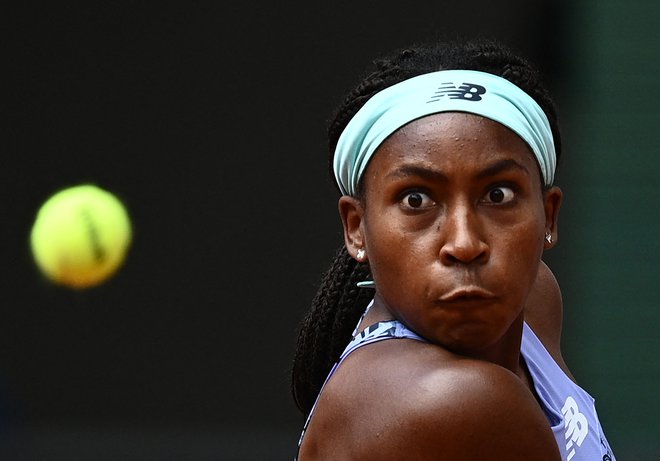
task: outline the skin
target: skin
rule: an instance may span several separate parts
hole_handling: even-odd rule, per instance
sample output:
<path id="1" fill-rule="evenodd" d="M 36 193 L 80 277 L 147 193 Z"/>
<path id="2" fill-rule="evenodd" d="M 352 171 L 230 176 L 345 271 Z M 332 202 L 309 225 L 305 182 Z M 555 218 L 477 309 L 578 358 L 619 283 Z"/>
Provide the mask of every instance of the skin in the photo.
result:
<path id="1" fill-rule="evenodd" d="M 442 113 L 421 118 L 398 130 L 380 146 L 363 175 L 363 199 L 344 196 L 338 201 L 348 250 L 357 259 L 359 249 L 364 249 L 376 283 L 375 302 L 362 325 L 396 318 L 429 340 L 429 344 L 413 340 L 382 341 L 358 350 L 343 362 L 321 395 L 300 451 L 300 461 L 333 459 L 352 460 L 473 460 L 490 459 L 559 461 L 558 447 L 538 402 L 520 351 L 523 319 L 529 323 L 561 366 L 566 369 L 560 353 L 561 299 L 556 281 L 541 259 L 543 251 L 553 245 L 543 239 L 547 231 L 557 240 L 557 221 L 562 195 L 558 187 L 543 190 L 538 165 L 528 146 L 509 129 L 491 120 L 465 113 Z"/>

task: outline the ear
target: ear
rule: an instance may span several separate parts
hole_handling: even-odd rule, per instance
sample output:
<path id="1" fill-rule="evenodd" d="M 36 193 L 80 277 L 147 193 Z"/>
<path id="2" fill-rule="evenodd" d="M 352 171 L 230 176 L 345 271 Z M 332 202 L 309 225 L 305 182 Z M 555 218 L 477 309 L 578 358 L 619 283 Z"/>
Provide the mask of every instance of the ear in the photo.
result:
<path id="1" fill-rule="evenodd" d="M 343 226 L 345 245 L 349 253 L 354 259 L 359 260 L 357 256 L 357 251 L 365 248 L 364 236 L 362 226 L 364 211 L 362 206 L 359 200 L 350 196 L 343 196 L 339 198 L 338 207 Z"/>
<path id="2" fill-rule="evenodd" d="M 558 218 L 563 196 L 563 193 L 559 187 L 553 186 L 544 192 L 545 227 L 547 233 L 548 231 L 552 237 L 551 242 L 545 241 L 544 242 L 545 249 L 553 248 L 558 240 Z"/>

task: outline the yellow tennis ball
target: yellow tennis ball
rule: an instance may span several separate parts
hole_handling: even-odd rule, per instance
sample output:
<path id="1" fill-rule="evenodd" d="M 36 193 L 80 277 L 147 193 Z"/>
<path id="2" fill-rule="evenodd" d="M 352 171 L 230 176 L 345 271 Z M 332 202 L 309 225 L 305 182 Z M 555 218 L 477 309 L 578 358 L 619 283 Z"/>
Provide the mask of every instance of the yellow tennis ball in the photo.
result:
<path id="1" fill-rule="evenodd" d="M 32 254 L 38 267 L 46 277 L 54 282 L 71 288 L 80 289 L 91 287 L 106 281 L 122 266 L 132 239 L 132 229 L 128 212 L 120 200 L 111 193 L 92 184 L 84 184 L 60 190 L 45 201 L 38 211 L 30 236 Z"/>

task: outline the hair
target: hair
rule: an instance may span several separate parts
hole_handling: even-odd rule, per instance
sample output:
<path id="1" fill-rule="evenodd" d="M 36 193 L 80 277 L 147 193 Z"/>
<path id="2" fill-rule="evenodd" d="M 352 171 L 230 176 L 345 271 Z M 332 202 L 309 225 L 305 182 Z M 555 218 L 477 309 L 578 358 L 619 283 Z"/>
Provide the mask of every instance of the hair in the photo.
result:
<path id="1" fill-rule="evenodd" d="M 561 141 L 555 105 L 537 68 L 522 56 L 516 54 L 504 44 L 488 39 L 480 39 L 475 41 L 424 43 L 398 50 L 391 54 L 373 61 L 373 67 L 365 73 L 362 81 L 347 94 L 336 110 L 328 127 L 329 171 L 333 179 L 332 161 L 339 137 L 349 121 L 372 96 L 390 86 L 418 75 L 449 69 L 477 70 L 500 76 L 514 83 L 533 98 L 546 114 L 552 131 L 558 161 L 561 153 Z M 308 415 L 327 375 L 350 340 L 353 330 L 373 296 L 373 291 L 355 287 L 357 282 L 369 279 L 370 273 L 368 264 L 355 262 L 343 245 L 337 252 L 330 267 L 323 276 L 317 293 L 309 310 L 301 322 L 292 369 L 292 390 L 294 401 L 303 414 Z M 357 197 L 362 195 L 362 188 L 358 185 Z"/>

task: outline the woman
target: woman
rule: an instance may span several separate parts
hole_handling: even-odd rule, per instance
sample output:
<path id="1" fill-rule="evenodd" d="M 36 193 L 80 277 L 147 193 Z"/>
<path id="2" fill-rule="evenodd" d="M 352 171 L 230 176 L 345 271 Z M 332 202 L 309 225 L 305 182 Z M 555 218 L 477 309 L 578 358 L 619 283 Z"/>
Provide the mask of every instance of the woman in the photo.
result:
<path id="1" fill-rule="evenodd" d="M 575 384 L 560 355 L 561 302 L 555 280 L 540 258 L 557 241 L 557 219 L 563 193 L 552 183 L 561 148 L 555 108 L 535 68 L 496 42 L 477 42 L 460 44 L 437 44 L 406 49 L 376 63 L 376 69 L 346 98 L 329 130 L 332 171 L 340 189 L 339 210 L 346 240 L 324 280 L 301 329 L 293 372 L 293 391 L 297 404 L 308 417 L 299 445 L 298 460 L 485 460 L 614 460 L 589 395 Z"/>

